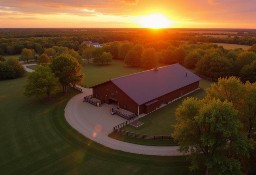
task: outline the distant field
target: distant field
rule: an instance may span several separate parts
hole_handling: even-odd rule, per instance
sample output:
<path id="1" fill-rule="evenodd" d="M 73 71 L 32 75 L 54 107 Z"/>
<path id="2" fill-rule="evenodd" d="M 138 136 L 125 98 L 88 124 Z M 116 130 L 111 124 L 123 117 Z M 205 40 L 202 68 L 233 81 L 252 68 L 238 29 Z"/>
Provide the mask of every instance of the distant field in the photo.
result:
<path id="1" fill-rule="evenodd" d="M 176 121 L 175 116 L 175 112 L 177 107 L 181 104 L 184 99 L 185 98 L 183 98 L 172 103 L 152 113 L 141 119 L 140 120 L 145 124 L 138 128 L 136 128 L 129 126 L 125 127 L 124 129 L 138 133 L 142 134 L 155 135 L 169 135 L 173 132 L 173 127 Z M 212 83 L 206 80 L 201 80 L 200 85 L 202 89 L 193 93 L 188 96 L 191 97 L 201 98 L 205 96 L 205 94 L 204 89 L 209 88 Z"/>
<path id="2" fill-rule="evenodd" d="M 229 49 L 229 50 L 233 49 L 237 49 L 241 48 L 245 50 L 247 50 L 252 46 L 244 45 L 233 44 L 219 43 L 213 43 L 219 45 L 219 46 L 223 46 L 225 49 Z"/>
<path id="3" fill-rule="evenodd" d="M 179 175 L 185 175 L 192 174 L 188 168 L 188 163 L 184 157 L 167 157 L 147 156 L 131 154 L 112 150 L 95 143 L 81 135 L 71 127 L 64 119 L 64 108 L 67 102 L 76 93 L 71 93 L 65 96 L 63 94 L 51 100 L 32 98 L 28 98 L 23 95 L 25 82 L 27 77 L 19 79 L 6 81 L 0 81 L 0 146 L 0 175 L 33 175 L 31 174 L 43 175 L 87 174 L 100 175 L 105 174 L 120 175 L 140 175 L 144 174 L 151 175 L 155 174 L 160 175 L 172 174 Z"/>
<path id="4" fill-rule="evenodd" d="M 85 75 L 85 83 L 86 87 L 90 87 L 104 82 L 108 81 L 113 78 L 126 75 L 131 74 L 142 71 L 144 69 L 139 68 L 135 68 L 127 67 L 124 63 L 123 61 L 115 60 L 114 60 L 112 64 L 108 65 L 100 66 L 92 64 L 87 64 L 83 69 L 83 71 Z"/>
<path id="5" fill-rule="evenodd" d="M 5 59 L 14 58 L 18 59 L 19 61 L 20 55 L 7 55 L 9 56 L 4 56 Z"/>
<path id="6" fill-rule="evenodd" d="M 222 34 L 224 35 L 220 34 L 221 35 L 217 34 L 219 35 L 215 34 L 217 35 L 210 34 L 206 34 L 208 35 L 204 35 L 202 36 L 207 36 L 217 38 L 226 38 L 230 35 L 228 35 Z"/>

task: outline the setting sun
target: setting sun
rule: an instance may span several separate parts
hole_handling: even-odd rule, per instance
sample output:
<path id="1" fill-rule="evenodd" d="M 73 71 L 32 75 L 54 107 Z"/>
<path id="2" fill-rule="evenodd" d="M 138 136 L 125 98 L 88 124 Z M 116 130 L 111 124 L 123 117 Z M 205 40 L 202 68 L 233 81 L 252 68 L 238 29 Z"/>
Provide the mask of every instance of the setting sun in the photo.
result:
<path id="1" fill-rule="evenodd" d="M 145 28 L 151 28 L 155 29 L 164 28 L 168 28 L 170 27 L 172 23 L 166 16 L 159 14 L 150 14 L 152 15 L 148 15 L 146 16 L 140 17 L 138 21 L 141 26 Z"/>

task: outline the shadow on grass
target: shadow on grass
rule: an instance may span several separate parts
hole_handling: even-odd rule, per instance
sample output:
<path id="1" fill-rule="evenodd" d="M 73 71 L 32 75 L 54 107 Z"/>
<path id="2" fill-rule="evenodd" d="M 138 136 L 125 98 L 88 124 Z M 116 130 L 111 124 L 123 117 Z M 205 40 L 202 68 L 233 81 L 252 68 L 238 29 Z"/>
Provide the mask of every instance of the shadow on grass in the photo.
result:
<path id="1" fill-rule="evenodd" d="M 137 138 L 126 136 L 116 133 L 112 132 L 112 133 L 108 135 L 110 137 L 117 140 L 130 143 L 141 145 L 152 146 L 177 146 L 177 142 L 176 144 L 173 140 L 159 140 L 147 139 L 143 139 Z"/>

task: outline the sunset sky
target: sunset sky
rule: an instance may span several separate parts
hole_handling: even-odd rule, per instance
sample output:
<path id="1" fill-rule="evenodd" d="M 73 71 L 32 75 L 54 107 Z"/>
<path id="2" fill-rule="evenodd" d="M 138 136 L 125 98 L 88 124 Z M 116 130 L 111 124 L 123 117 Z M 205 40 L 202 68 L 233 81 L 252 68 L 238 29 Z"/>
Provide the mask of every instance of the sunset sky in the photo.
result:
<path id="1" fill-rule="evenodd" d="M 170 23 L 169 27 L 188 28 L 256 28 L 256 0 L 0 0 L 0 27 L 3 28 L 15 27 L 48 28 L 57 27 L 80 28 L 111 28 L 142 27 L 140 20 L 144 17 L 153 14 L 160 14 L 169 19 Z"/>

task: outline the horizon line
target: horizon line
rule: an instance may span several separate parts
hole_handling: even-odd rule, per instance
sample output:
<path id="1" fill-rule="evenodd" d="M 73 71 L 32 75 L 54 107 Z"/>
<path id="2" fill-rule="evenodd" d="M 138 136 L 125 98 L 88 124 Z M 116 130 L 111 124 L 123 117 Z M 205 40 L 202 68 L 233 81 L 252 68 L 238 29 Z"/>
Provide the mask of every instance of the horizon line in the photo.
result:
<path id="1" fill-rule="evenodd" d="M 256 30 L 256 28 L 233 28 L 229 27 L 225 28 L 219 27 L 201 27 L 203 28 L 195 27 L 190 27 L 192 28 L 186 27 L 179 27 L 161 28 L 156 29 L 150 28 L 132 27 L 119 27 L 115 28 L 105 27 L 0 27 L 0 29 L 140 29 L 153 30 L 157 31 L 158 30 L 163 30 L 180 29 L 207 29 L 224 30 L 228 29 L 239 30 Z"/>

